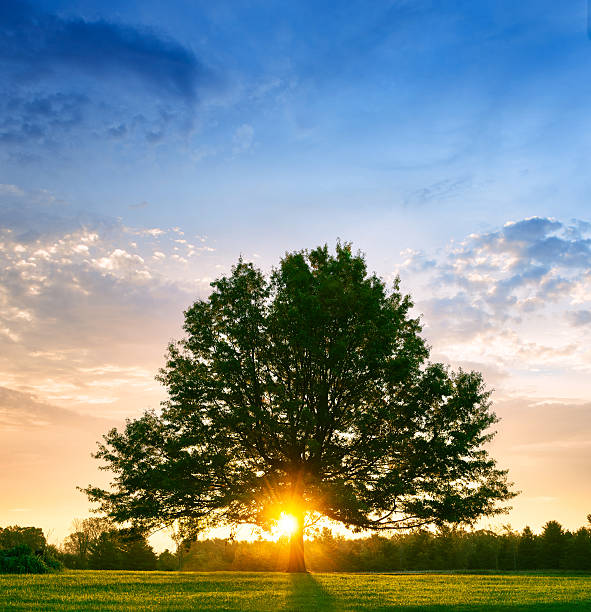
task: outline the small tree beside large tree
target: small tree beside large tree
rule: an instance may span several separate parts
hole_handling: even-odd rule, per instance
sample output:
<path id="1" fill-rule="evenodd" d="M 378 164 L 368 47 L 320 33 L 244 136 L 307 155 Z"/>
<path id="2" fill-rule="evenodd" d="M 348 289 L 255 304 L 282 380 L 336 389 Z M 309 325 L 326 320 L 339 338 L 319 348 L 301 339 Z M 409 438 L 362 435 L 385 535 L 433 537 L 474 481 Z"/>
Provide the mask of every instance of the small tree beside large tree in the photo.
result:
<path id="1" fill-rule="evenodd" d="M 241 259 L 227 276 L 213 282 L 211 296 L 195 302 L 185 313 L 184 338 L 169 345 L 167 360 L 158 377 L 170 394 L 160 413 L 146 412 L 140 419 L 128 421 L 124 431 L 110 430 L 96 454 L 115 475 L 111 491 L 90 486 L 84 491 L 111 518 L 146 530 L 168 524 L 181 525 L 188 533 L 213 526 L 249 523 L 269 528 L 283 512 L 292 515 L 297 523 L 291 538 L 288 572 L 305 571 L 303 536 L 307 521 L 321 515 L 355 530 L 407 529 L 427 524 L 466 523 L 504 511 L 498 504 L 513 497 L 505 475 L 483 447 L 495 434 L 488 429 L 498 420 L 490 409 L 490 394 L 478 372 L 452 371 L 440 363 L 430 363 L 419 320 L 410 316 L 411 298 L 402 294 L 397 280 L 389 291 L 381 279 L 368 273 L 363 255 L 352 253 L 349 245 L 338 244 L 334 255 L 325 247 L 287 254 L 269 276 Z"/>

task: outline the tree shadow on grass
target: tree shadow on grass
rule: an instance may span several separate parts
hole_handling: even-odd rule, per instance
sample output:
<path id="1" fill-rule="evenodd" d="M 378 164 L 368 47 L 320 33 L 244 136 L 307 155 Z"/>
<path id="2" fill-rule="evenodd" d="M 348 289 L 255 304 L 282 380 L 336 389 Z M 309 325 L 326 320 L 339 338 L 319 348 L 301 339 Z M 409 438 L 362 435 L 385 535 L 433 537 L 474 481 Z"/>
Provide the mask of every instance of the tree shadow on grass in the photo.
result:
<path id="1" fill-rule="evenodd" d="M 289 576 L 291 587 L 284 610 L 291 612 L 299 612 L 320 610 L 330 612 L 337 612 L 339 608 L 336 605 L 333 596 L 325 590 L 323 586 L 309 573 L 303 573 L 299 574 L 290 574 Z"/>

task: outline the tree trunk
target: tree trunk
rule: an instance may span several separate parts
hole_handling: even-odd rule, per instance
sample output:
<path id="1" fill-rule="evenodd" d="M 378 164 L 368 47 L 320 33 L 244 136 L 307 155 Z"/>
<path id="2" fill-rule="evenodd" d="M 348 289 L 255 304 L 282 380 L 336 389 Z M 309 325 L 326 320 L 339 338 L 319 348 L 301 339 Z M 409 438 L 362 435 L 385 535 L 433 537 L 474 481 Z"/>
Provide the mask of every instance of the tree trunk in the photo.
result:
<path id="1" fill-rule="evenodd" d="M 304 523 L 305 517 L 303 513 L 302 514 L 294 515 L 297 521 L 297 527 L 290 536 L 290 551 L 287 572 L 292 573 L 306 573 L 306 569 L 304 555 Z"/>

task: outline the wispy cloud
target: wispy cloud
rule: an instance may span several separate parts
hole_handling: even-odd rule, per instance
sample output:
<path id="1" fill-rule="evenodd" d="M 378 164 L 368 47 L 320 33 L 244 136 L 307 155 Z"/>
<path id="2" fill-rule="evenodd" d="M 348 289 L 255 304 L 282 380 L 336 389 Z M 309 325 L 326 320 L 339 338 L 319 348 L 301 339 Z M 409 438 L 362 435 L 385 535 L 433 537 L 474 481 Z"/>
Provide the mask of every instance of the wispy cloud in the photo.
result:
<path id="1" fill-rule="evenodd" d="M 39 400 L 35 395 L 0 387 L 0 425 L 4 433 L 19 431 L 22 435 L 23 431 L 33 428 L 39 428 L 57 426 L 65 426 L 73 428 L 84 427 L 90 425 L 97 426 L 101 420 L 91 415 L 84 415 L 75 411 L 62 408 Z M 106 420 L 101 424 L 105 426 Z"/>
<path id="2" fill-rule="evenodd" d="M 233 139 L 233 151 L 234 155 L 248 151 L 253 146 L 254 138 L 254 128 L 248 124 L 244 124 L 236 128 Z"/>

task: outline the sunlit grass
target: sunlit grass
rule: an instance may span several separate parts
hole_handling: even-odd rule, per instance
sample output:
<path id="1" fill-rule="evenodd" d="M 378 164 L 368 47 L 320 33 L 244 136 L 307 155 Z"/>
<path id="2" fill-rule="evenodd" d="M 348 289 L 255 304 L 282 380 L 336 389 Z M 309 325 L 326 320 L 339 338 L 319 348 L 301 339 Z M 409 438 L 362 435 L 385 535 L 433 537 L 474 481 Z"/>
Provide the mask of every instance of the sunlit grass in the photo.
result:
<path id="1" fill-rule="evenodd" d="M 183 573 L 103 571 L 72 571 L 61 574 L 26 576 L 0 575 L 0 610 L 243 610 L 247 611 L 286 610 L 325 610 L 332 611 L 361 610 L 419 610 L 445 612 L 468 610 L 472 612 L 537 610 L 547 612 L 591 609 L 591 576 L 569 574 L 494 574 L 472 575 L 437 574 L 315 574 L 291 575 L 280 573 Z"/>

